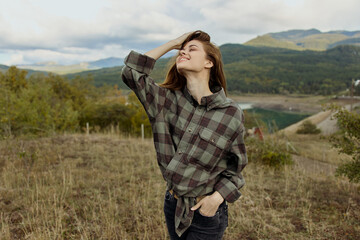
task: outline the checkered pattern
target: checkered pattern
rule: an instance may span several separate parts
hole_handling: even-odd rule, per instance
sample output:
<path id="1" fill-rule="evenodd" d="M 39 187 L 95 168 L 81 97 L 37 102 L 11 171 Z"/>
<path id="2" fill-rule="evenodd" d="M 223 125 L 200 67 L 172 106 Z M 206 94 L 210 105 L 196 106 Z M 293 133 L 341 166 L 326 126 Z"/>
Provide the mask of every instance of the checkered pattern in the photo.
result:
<path id="1" fill-rule="evenodd" d="M 200 104 L 192 97 L 186 87 L 182 90 L 174 91 L 158 86 L 149 75 L 155 64 L 155 60 L 147 56 L 132 51 L 125 60 L 125 66 L 122 72 L 122 79 L 136 94 L 146 111 L 152 126 L 154 142 L 157 154 L 157 160 L 168 189 L 173 189 L 179 198 L 178 200 L 175 221 L 177 233 L 181 235 L 191 224 L 193 213 L 190 209 L 195 203 L 195 198 L 212 192 L 217 191 L 230 203 L 238 199 L 241 195 L 239 189 L 245 184 L 241 172 L 247 163 L 247 159 L 243 136 L 244 131 L 243 114 L 237 103 L 227 98 L 222 88 L 218 86 L 211 90 L 214 94 L 202 98 Z"/>

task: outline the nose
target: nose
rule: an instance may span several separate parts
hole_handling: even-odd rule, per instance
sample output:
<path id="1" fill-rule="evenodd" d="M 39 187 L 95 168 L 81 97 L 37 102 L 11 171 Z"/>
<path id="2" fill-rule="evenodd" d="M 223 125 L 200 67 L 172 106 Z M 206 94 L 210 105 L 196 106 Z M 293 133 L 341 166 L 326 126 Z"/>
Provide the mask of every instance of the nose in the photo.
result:
<path id="1" fill-rule="evenodd" d="M 179 55 L 185 55 L 185 50 L 183 49 L 181 49 L 179 53 Z"/>

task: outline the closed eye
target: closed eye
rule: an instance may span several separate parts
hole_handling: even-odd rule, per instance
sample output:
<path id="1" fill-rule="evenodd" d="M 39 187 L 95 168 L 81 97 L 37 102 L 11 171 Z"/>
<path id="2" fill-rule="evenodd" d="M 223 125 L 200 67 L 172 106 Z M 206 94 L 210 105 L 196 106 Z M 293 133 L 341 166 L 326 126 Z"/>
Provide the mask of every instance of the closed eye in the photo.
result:
<path id="1" fill-rule="evenodd" d="M 181 49 L 179 50 L 181 51 L 186 49 L 184 48 L 186 48 L 190 49 L 187 51 L 191 52 L 189 51 L 194 51 L 198 49 L 198 46 L 194 44 L 190 45 L 187 47 L 185 47 Z"/>

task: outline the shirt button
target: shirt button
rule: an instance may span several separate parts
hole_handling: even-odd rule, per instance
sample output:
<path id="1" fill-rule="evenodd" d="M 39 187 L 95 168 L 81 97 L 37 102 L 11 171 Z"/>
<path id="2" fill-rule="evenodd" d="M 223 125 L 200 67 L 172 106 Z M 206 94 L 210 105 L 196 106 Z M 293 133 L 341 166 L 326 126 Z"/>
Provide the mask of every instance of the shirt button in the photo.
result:
<path id="1" fill-rule="evenodd" d="M 190 128 L 189 127 L 188 132 L 192 132 L 192 128 Z"/>
<path id="2" fill-rule="evenodd" d="M 213 139 L 212 137 L 211 142 L 214 143 L 215 141 L 214 137 Z"/>
<path id="3" fill-rule="evenodd" d="M 179 150 L 178 153 L 181 154 L 184 152 L 181 150 Z"/>

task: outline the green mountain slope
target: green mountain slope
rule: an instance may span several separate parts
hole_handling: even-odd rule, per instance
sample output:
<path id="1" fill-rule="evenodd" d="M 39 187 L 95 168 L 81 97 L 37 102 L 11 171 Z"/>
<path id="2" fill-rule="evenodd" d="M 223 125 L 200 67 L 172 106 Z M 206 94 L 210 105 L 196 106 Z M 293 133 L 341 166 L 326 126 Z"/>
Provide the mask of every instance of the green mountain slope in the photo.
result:
<path id="1" fill-rule="evenodd" d="M 270 51 L 264 48 L 264 52 L 257 54 L 229 63 L 224 66 L 228 83 L 228 89 L 236 91 L 247 92 L 285 93 L 290 92 L 313 94 L 332 94 L 344 90 L 350 86 L 351 78 L 360 78 L 360 47 L 352 46 L 339 46 L 335 48 L 324 52 L 310 51 L 296 51 L 284 49 L 275 51 Z M 232 45 L 226 45 L 221 48 L 226 48 L 233 49 Z"/>
<path id="2" fill-rule="evenodd" d="M 126 86 L 121 80 L 121 73 L 122 65 L 121 67 L 101 68 L 103 69 L 85 71 L 78 73 L 63 75 L 69 79 L 72 79 L 78 76 L 82 77 L 86 77 L 91 76 L 94 80 L 94 85 L 97 86 L 101 86 L 105 84 L 109 85 L 113 85 L 117 84 L 120 88 L 125 88 Z"/>
<path id="3" fill-rule="evenodd" d="M 349 88 L 352 78 L 360 79 L 360 47 L 352 46 L 339 46 L 326 51 L 298 51 L 280 48 L 255 47 L 238 44 L 225 44 L 220 47 L 223 57 L 225 72 L 228 84 L 228 90 L 232 91 L 257 93 L 261 92 L 266 93 L 289 93 L 322 94 L 332 94 Z M 82 72 L 81 74 L 66 75 L 71 79 L 78 75 L 86 76 L 91 73 L 95 81 L 95 85 L 99 86 L 105 84 L 111 85 L 116 84 L 122 88 L 127 88 L 120 79 L 121 67 L 116 67 L 112 68 L 106 68 L 99 70 Z M 166 74 L 168 59 L 159 59 L 151 75 L 157 82 L 162 82 Z"/>
<path id="4" fill-rule="evenodd" d="M 22 69 L 25 70 L 27 72 L 27 76 L 29 76 L 35 74 L 43 74 L 47 75 L 49 73 L 47 72 L 41 71 L 37 71 L 29 69 Z M 9 66 L 3 65 L 0 64 L 0 72 L 5 73 L 9 68 Z"/>
<path id="5" fill-rule="evenodd" d="M 269 47 L 284 48 L 296 50 L 312 50 L 321 51 L 325 50 L 341 45 L 360 45 L 360 31 L 335 31 L 327 32 L 323 33 L 316 29 L 312 29 L 308 30 L 292 30 L 283 32 L 266 34 L 253 39 L 245 43 L 245 45 L 252 46 L 264 46 Z"/>

